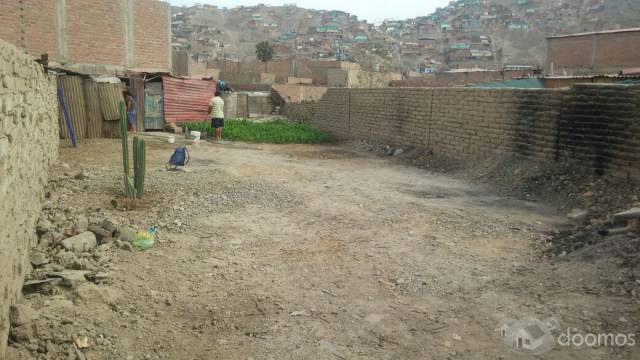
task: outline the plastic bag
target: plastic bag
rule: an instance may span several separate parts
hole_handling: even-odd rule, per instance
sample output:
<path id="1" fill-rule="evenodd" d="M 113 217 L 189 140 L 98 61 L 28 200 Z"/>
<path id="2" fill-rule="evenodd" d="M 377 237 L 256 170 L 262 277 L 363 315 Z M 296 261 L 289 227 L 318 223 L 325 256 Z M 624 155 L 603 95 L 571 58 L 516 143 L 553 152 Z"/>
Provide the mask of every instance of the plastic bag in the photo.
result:
<path id="1" fill-rule="evenodd" d="M 154 226 L 145 231 L 139 231 L 136 236 L 132 244 L 137 250 L 146 250 L 152 247 L 154 243 L 154 239 L 158 229 Z"/>

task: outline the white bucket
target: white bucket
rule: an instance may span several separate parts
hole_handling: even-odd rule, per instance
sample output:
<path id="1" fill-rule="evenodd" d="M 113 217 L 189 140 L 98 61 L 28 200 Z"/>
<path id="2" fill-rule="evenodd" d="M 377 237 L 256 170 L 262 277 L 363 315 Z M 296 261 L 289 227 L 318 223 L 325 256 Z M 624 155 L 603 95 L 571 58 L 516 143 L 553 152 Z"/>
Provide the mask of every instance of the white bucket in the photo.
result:
<path id="1" fill-rule="evenodd" d="M 171 144 L 175 143 L 175 138 L 176 137 L 172 136 L 168 138 L 168 142 Z"/>
<path id="2" fill-rule="evenodd" d="M 195 131 L 191 131 L 190 134 L 193 140 L 196 141 L 200 141 L 201 137 L 201 132 Z"/>

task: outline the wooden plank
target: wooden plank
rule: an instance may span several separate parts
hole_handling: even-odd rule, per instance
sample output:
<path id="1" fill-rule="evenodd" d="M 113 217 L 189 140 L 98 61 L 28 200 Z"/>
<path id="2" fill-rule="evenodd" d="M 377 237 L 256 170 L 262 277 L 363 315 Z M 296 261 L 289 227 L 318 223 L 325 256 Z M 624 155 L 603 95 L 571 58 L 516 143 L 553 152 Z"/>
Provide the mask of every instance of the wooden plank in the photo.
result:
<path id="1" fill-rule="evenodd" d="M 144 90 L 145 84 L 143 78 L 131 78 L 130 81 L 129 89 L 135 99 L 135 102 L 137 114 L 136 127 L 136 131 L 140 132 L 144 132 L 146 130 L 144 121 L 145 115 L 144 102 L 145 95 Z"/>

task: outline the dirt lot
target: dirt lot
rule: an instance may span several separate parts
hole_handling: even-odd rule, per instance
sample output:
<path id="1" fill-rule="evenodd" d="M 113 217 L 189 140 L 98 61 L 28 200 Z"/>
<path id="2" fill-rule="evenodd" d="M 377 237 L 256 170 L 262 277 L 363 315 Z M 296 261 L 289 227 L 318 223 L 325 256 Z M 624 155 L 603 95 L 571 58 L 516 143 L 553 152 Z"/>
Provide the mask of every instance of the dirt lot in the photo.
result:
<path id="1" fill-rule="evenodd" d="M 108 260 L 112 281 L 88 291 L 54 291 L 52 295 L 35 294 L 26 298 L 55 331 L 88 335 L 89 347 L 83 351 L 87 360 L 162 359 L 505 359 L 532 357 L 512 353 L 501 341 L 495 329 L 504 318 L 557 318 L 564 332 L 569 327 L 573 333 L 639 333 L 638 270 L 621 269 L 615 259 L 558 262 L 541 255 L 547 233 L 566 218 L 545 206 L 498 196 L 490 189 L 401 164 L 391 157 L 385 158 L 352 150 L 348 145 L 304 146 L 278 146 L 234 143 L 204 144 L 190 148 L 194 160 L 183 174 L 163 169 L 173 147 L 164 141 L 149 139 L 148 192 L 144 204 L 132 211 L 115 210 L 110 203 L 120 195 L 121 180 L 120 143 L 104 139 L 75 149 L 62 148 L 62 162 L 86 170 L 88 178 L 57 181 L 58 205 L 103 216 L 139 229 L 154 225 L 161 228 L 154 248 L 143 253 L 103 247 L 100 256 Z M 640 348 L 636 347 L 556 347 L 540 359 L 640 359 Z M 33 355 L 19 344 L 13 344 L 8 358 L 31 359 Z M 40 351 L 40 359 L 58 359 L 53 351 Z M 73 305 L 55 306 L 65 299 L 73 299 Z"/>

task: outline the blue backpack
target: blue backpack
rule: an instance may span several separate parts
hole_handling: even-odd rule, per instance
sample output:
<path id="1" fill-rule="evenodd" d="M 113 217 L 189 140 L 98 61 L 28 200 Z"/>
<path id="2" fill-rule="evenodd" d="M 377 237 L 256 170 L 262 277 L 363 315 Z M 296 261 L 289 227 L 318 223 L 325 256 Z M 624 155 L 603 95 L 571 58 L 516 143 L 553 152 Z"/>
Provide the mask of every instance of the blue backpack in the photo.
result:
<path id="1" fill-rule="evenodd" d="M 173 154 L 170 159 L 169 164 L 176 167 L 181 166 L 185 166 L 189 163 L 190 159 L 189 153 L 186 147 L 182 146 L 178 146 L 175 150 Z"/>

